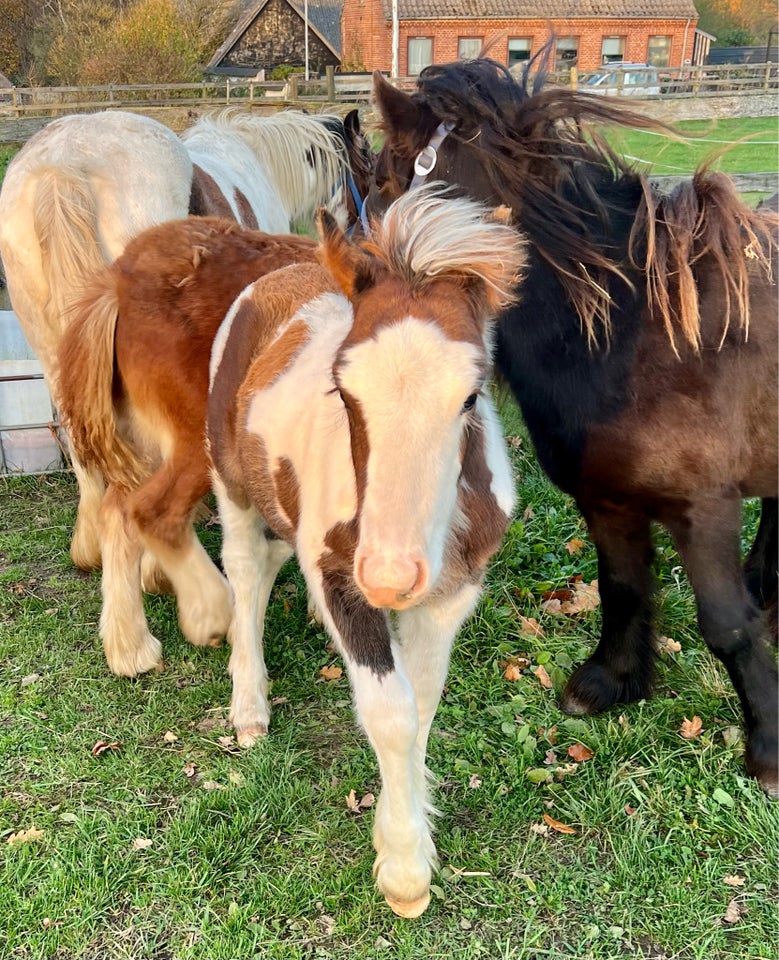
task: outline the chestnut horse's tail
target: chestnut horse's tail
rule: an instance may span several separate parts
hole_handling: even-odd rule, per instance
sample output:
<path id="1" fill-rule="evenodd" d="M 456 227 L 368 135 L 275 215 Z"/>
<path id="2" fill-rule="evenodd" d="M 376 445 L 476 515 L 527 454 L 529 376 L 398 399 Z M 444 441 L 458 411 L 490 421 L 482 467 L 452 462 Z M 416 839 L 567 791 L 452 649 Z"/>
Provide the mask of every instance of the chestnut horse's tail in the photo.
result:
<path id="1" fill-rule="evenodd" d="M 754 283 L 753 262 L 761 268 L 767 281 L 772 281 L 772 264 L 776 254 L 778 217 L 771 209 L 752 210 L 741 200 L 731 179 L 725 174 L 711 171 L 704 167 L 698 170 L 692 179 L 683 182 L 668 196 L 658 195 L 648 181 L 644 180 L 644 199 L 635 222 L 631 239 L 631 253 L 635 264 L 645 271 L 648 304 L 662 319 L 674 351 L 677 331 L 697 351 L 702 346 L 696 269 L 706 257 L 721 279 L 723 290 L 723 324 L 720 347 L 724 342 L 734 316 L 744 337 L 748 338 L 750 315 L 750 275 Z M 645 259 L 641 262 L 635 251 L 638 240 L 646 247 Z"/>
<path id="2" fill-rule="evenodd" d="M 104 266 L 91 280 L 86 290 L 70 312 L 71 320 L 63 335 L 59 350 L 60 376 L 59 404 L 63 422 L 80 461 L 85 465 L 93 465 L 101 471 L 106 481 L 124 486 L 134 486 L 148 475 L 148 467 L 142 458 L 122 437 L 117 420 L 118 414 L 115 403 L 118 385 L 114 351 L 118 306 L 115 270 Z"/>

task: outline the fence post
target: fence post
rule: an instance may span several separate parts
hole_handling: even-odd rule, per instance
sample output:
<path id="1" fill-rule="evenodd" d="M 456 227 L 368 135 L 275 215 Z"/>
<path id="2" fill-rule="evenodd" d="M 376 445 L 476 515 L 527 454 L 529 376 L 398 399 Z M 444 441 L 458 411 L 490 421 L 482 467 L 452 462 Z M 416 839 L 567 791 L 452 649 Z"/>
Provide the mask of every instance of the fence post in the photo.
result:
<path id="1" fill-rule="evenodd" d="M 326 67 L 326 90 L 327 100 L 332 102 L 336 100 L 335 89 L 335 85 L 334 68 L 331 64 Z"/>
<path id="2" fill-rule="evenodd" d="M 765 73 L 763 85 L 763 92 L 767 93 L 769 89 L 770 81 L 771 64 L 768 61 L 765 66 Z"/>
<path id="3" fill-rule="evenodd" d="M 296 101 L 298 98 L 298 74 L 290 74 L 288 79 L 289 85 L 289 97 L 291 101 Z"/>
<path id="4" fill-rule="evenodd" d="M 576 90 L 578 85 L 578 68 L 575 64 L 570 69 L 570 73 L 569 77 L 570 87 L 572 90 Z"/>

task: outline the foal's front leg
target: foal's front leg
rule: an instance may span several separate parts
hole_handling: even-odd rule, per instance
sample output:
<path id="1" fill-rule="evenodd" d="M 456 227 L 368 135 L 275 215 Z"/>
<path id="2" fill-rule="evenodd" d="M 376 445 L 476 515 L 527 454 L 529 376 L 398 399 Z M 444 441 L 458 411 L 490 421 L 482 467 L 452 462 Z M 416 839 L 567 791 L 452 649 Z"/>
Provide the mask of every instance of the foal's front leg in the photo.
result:
<path id="1" fill-rule="evenodd" d="M 651 566 L 653 555 L 649 520 L 644 514 L 626 509 L 599 509 L 586 513 L 590 535 L 597 549 L 602 618 L 601 638 L 593 654 L 570 678 L 561 698 L 562 709 L 570 713 L 583 714 L 598 712 L 618 703 L 627 703 L 649 696 L 654 675 L 655 653 L 653 643 L 652 606 L 654 584 Z"/>
<path id="2" fill-rule="evenodd" d="M 329 573 L 321 581 L 301 558 L 311 594 L 322 612 L 325 625 L 341 651 L 352 685 L 356 714 L 376 753 L 380 770 L 382 789 L 377 806 L 377 824 L 374 835 L 377 854 L 374 870 L 378 886 L 392 910 L 402 917 L 417 917 L 428 907 L 430 881 L 435 861 L 435 850 L 430 831 L 426 790 L 417 759 L 419 722 L 413 686 L 407 674 L 399 647 L 391 638 L 386 612 L 370 607 L 347 574 Z"/>
<path id="3" fill-rule="evenodd" d="M 214 477 L 214 488 L 218 502 L 223 534 L 222 560 L 233 593 L 234 603 L 233 620 L 230 632 L 232 651 L 229 665 L 233 687 L 230 717 L 239 744 L 244 747 L 251 747 L 259 737 L 267 734 L 270 715 L 268 677 L 263 654 L 263 640 L 265 613 L 273 584 L 281 566 L 292 554 L 292 548 L 284 542 L 266 537 L 260 515 L 253 506 L 243 508 L 230 498 L 222 481 Z"/>

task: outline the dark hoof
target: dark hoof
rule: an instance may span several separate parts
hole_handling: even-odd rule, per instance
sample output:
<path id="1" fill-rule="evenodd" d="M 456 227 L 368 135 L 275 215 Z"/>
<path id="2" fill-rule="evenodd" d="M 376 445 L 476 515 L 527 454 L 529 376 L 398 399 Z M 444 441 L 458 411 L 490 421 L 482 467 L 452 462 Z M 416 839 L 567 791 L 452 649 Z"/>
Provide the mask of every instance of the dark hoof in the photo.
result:
<path id="1" fill-rule="evenodd" d="M 773 799 L 779 799 L 779 758 L 776 737 L 766 738 L 753 735 L 748 742 L 745 757 L 745 763 L 748 774 L 755 778 L 767 795 Z"/>
<path id="2" fill-rule="evenodd" d="M 618 677 L 613 674 L 602 664 L 589 660 L 579 667 L 569 680 L 562 694 L 560 705 L 564 712 L 577 715 L 598 713 L 618 703 L 629 703 L 649 696 L 651 692 L 650 682 L 642 683 L 637 676 Z"/>

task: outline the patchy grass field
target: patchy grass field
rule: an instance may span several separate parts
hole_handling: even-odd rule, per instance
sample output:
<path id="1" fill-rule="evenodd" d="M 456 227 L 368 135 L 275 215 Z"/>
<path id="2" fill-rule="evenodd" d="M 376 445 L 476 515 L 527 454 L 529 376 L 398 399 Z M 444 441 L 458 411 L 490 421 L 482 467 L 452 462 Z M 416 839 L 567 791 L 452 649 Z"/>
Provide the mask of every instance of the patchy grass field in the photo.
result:
<path id="1" fill-rule="evenodd" d="M 347 679 L 325 680 L 318 671 L 336 662 L 320 629 L 307 623 L 305 588 L 293 563 L 282 571 L 272 600 L 266 647 L 276 705 L 268 740 L 247 753 L 236 748 L 225 718 L 230 697 L 226 650 L 196 650 L 181 640 L 170 597 L 148 597 L 148 615 L 165 648 L 166 670 L 130 682 L 108 674 L 98 639 L 99 579 L 73 570 L 67 552 L 77 489 L 70 475 L 0 480 L 0 886 L 0 957 L 100 960 L 272 960 L 276 958 L 401 958 L 737 960 L 773 959 L 777 945 L 777 849 L 779 810 L 743 775 L 737 697 L 697 635 L 693 605 L 674 550 L 659 541 L 660 632 L 674 641 L 660 658 L 656 698 L 591 719 L 567 719 L 556 706 L 559 685 L 596 642 L 599 610 L 559 616 L 541 607 L 544 592 L 596 577 L 595 554 L 571 502 L 548 485 L 524 442 L 514 448 L 521 504 L 478 611 L 458 643 L 429 749 L 440 815 L 436 837 L 442 865 L 429 911 L 415 922 L 394 918 L 373 886 L 370 810 L 350 814 L 345 798 L 378 792 L 376 759 L 353 720 Z M 703 730 L 691 740 L 680 737 L 682 723 L 698 716 Z M 218 553 L 218 527 L 202 530 L 210 550 Z M 506 410 L 508 432 L 520 433 L 516 413 Z"/>

